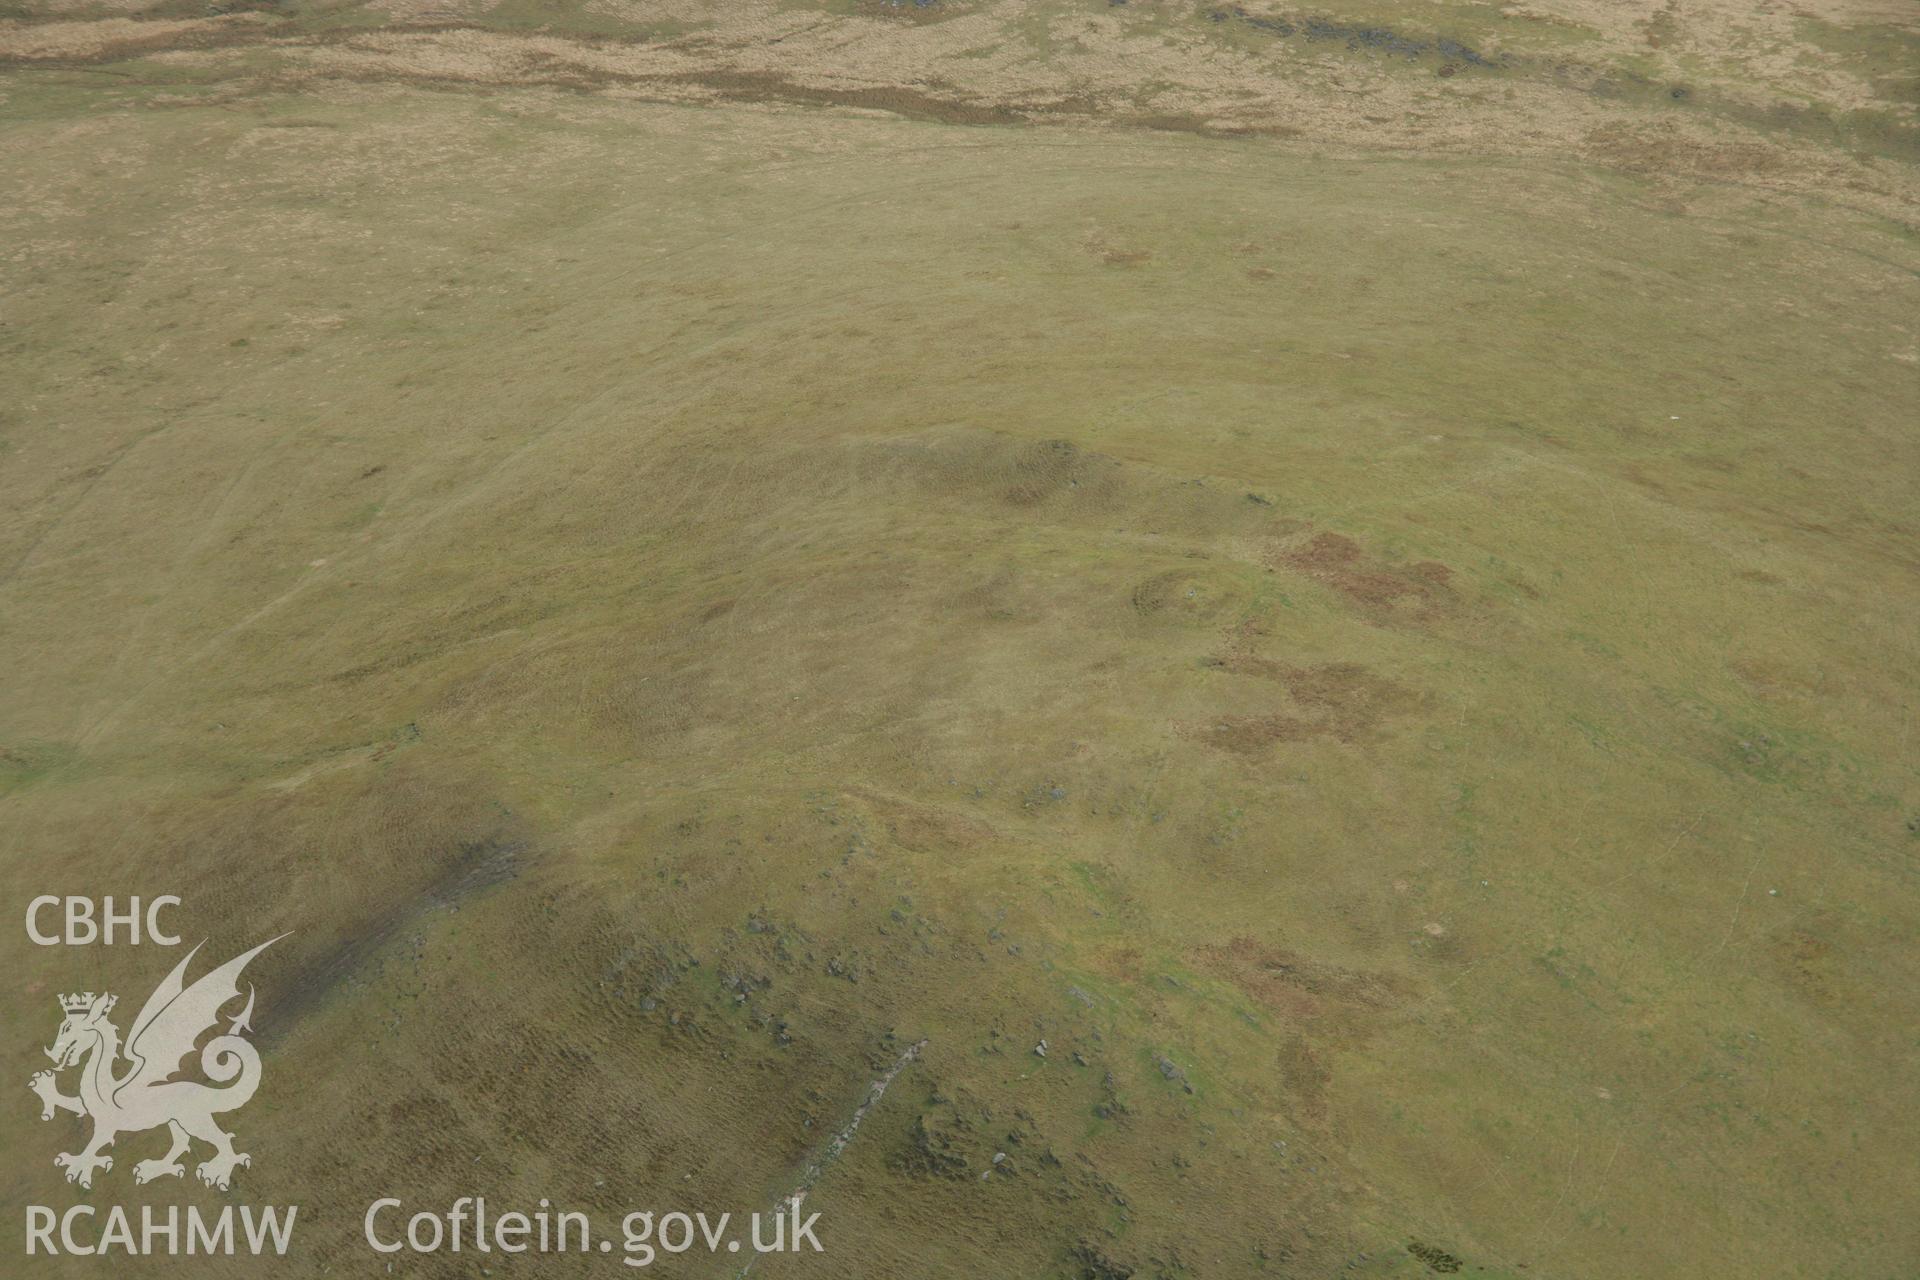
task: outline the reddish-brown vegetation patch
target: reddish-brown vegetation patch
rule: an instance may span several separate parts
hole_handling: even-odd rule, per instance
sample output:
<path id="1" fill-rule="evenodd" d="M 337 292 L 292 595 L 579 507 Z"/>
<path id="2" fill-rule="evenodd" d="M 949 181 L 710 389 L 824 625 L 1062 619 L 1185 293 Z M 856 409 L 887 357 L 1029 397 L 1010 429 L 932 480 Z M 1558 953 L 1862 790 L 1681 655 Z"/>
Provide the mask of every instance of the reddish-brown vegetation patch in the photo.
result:
<path id="1" fill-rule="evenodd" d="M 1287 950 L 1264 944 L 1243 936 L 1223 945 L 1202 946 L 1191 953 L 1196 967 L 1227 980 L 1262 1007 L 1292 1020 L 1350 1017 L 1383 1011 L 1401 1002 L 1409 994 L 1402 981 L 1390 975 L 1357 971 L 1310 960 Z"/>
<path id="2" fill-rule="evenodd" d="M 1256 753 L 1273 742 L 1329 737 L 1342 742 L 1356 742 L 1373 733 L 1386 719 L 1414 708 L 1420 699 L 1412 690 L 1357 663 L 1338 663 L 1298 666 L 1237 651 L 1213 661 L 1214 666 L 1234 674 L 1273 680 L 1282 683 L 1302 714 L 1225 715 L 1193 728 L 1190 735 L 1214 746 L 1244 754 Z"/>
<path id="3" fill-rule="evenodd" d="M 1248 655 L 1223 659 L 1226 668 L 1237 673 L 1260 675 L 1281 681 L 1295 701 L 1317 713 L 1319 730 L 1344 741 L 1353 741 L 1370 732 L 1389 716 L 1409 709 L 1418 699 L 1411 690 L 1356 663 L 1333 663 L 1301 667 Z"/>
<path id="4" fill-rule="evenodd" d="M 1826 1003 L 1835 999 L 1832 948 L 1828 942 L 1803 929 L 1793 929 L 1772 941 L 1773 962 L 1798 992 L 1817 1003 Z"/>
<path id="5" fill-rule="evenodd" d="M 894 841 L 903 847 L 919 851 L 969 851 L 994 842 L 999 835 L 990 825 L 968 814 L 939 806 L 927 805 L 868 787 L 850 789 L 884 826 Z"/>
<path id="6" fill-rule="evenodd" d="M 1257 754 L 1274 742 L 1302 740 L 1323 731 L 1314 723 L 1282 714 L 1255 716 L 1226 716 L 1190 729 L 1190 735 L 1218 748 L 1241 754 Z"/>
<path id="7" fill-rule="evenodd" d="M 1303 546 L 1282 552 L 1277 561 L 1362 603 L 1386 608 L 1402 603 L 1424 606 L 1436 604 L 1450 593 L 1451 567 L 1435 561 L 1424 561 L 1403 567 L 1368 557 L 1356 541 L 1337 533 L 1323 531 Z"/>

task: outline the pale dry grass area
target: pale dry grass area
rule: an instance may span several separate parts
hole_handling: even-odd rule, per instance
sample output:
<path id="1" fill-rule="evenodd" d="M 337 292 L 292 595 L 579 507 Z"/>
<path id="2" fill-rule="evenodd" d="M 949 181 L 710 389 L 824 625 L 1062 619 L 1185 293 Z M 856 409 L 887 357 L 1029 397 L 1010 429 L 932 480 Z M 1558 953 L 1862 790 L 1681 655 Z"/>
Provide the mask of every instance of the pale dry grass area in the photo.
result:
<path id="1" fill-rule="evenodd" d="M 1300 12 L 1278 3 L 1189 8 L 1158 4 L 1075 8 L 1047 0 L 1011 0 L 903 9 L 877 5 L 829 9 L 770 0 L 714 6 L 679 0 L 600 0 L 577 12 L 592 31 L 571 30 L 566 9 L 503 21 L 507 9 L 406 2 L 406 9 L 374 8 L 380 24 L 331 22 L 324 11 L 289 22 L 250 13 L 217 18 L 9 24 L 0 31 L 0 56 L 27 62 L 121 57 L 172 44 L 217 46 L 166 60 L 214 76 L 233 61 L 219 46 L 242 37 L 269 61 L 248 60 L 245 71 L 285 85 L 320 77 L 510 85 L 553 84 L 668 102 L 765 99 L 895 110 L 971 124 L 1031 120 L 1297 137 L 1325 145 L 1509 155 L 1578 155 L 1603 163 L 1842 195 L 1904 217 L 1915 201 L 1910 158 L 1919 124 L 1911 86 L 1916 23 L 1852 4 L 1791 6 L 1558 4 L 1494 9 L 1430 4 L 1396 8 L 1358 0 L 1314 30 Z M 1867 149 L 1831 146 L 1832 119 L 1866 112 L 1899 132 L 1900 164 Z M 1828 48 L 1804 36 L 1807 23 L 1840 33 L 1858 27 L 1883 57 Z M 1889 98 L 1888 83 L 1905 66 L 1905 88 Z"/>
<path id="2" fill-rule="evenodd" d="M 247 13 L 205 18 L 178 19 L 134 18 L 129 17 L 63 21 L 40 21 L 0 20 L 0 57 L 30 62 L 97 58 L 106 55 L 121 57 L 170 48 L 187 39 L 261 25 L 264 20 L 257 14 Z"/>

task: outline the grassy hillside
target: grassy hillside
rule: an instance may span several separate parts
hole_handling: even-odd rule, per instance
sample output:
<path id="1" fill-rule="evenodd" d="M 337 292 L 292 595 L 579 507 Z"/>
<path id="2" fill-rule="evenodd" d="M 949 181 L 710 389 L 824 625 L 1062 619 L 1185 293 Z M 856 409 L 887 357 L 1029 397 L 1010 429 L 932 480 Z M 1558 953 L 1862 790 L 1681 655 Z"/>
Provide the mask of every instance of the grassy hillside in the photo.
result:
<path id="1" fill-rule="evenodd" d="M 907 1046 L 925 1041 L 811 1193 L 827 1254 L 761 1259 L 755 1277 L 1481 1276 L 1565 1280 L 1731 1275 L 1893 1280 L 1915 1271 L 1916 996 L 1916 326 L 1912 29 L 1861 9 L 1798 15 L 1375 3 L 1309 13 L 1142 4 L 461 4 L 25 7 L 0 32 L 0 656 L 0 880 L 13 911 L 36 893 L 175 893 L 221 955 L 293 929 L 258 965 L 266 1083 L 235 1123 L 257 1157 L 231 1198 L 303 1206 L 295 1274 L 373 1274 L 359 1219 L 372 1197 L 754 1210 L 782 1198 Z M 134 1005 L 175 957 L 151 949 L 43 950 L 12 934 L 0 997 L 24 1082 L 54 1034 L 57 991 L 106 985 Z M 23 1091 L 0 1115 L 0 1248 L 18 1257 L 22 1204 L 73 1202 L 50 1158 L 74 1139 Z M 493 1261 L 499 1275 L 610 1274 L 603 1257 Z M 475 1275 L 472 1256 L 402 1259 L 395 1275 Z M 239 1259 L 149 1266 L 152 1274 L 251 1274 Z M 738 1266 L 692 1253 L 658 1274 L 732 1276 Z M 216 1203 L 191 1181 L 140 1199 Z"/>

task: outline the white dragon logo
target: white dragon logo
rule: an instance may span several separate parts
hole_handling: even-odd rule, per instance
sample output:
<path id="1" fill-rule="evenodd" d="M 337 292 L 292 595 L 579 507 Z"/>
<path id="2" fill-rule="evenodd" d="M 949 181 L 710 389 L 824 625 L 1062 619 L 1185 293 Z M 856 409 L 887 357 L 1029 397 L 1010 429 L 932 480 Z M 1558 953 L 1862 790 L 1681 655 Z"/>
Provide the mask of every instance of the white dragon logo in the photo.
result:
<path id="1" fill-rule="evenodd" d="M 235 1110 L 251 1100 L 261 1078 L 259 1053 L 240 1033 L 251 1030 L 254 997 L 249 984 L 246 1005 L 224 1035 L 215 1035 L 200 1052 L 200 1066 L 207 1077 L 225 1087 L 172 1078 L 203 1033 L 217 1025 L 221 1008 L 239 996 L 238 978 L 248 962 L 280 938 L 272 938 L 186 986 L 182 978 L 199 945 L 192 949 L 150 996 L 133 1023 L 123 1053 L 130 1067 L 116 1076 L 115 1063 L 123 1055 L 118 1028 L 107 1018 L 118 997 L 90 992 L 59 997 L 64 1018 L 53 1046 L 45 1051 L 56 1067 L 33 1075 L 28 1086 L 43 1100 L 42 1120 L 49 1120 L 57 1109 L 93 1118 L 93 1134 L 83 1151 L 55 1156 L 68 1181 L 90 1189 L 95 1169 L 111 1171 L 113 1160 L 102 1152 L 121 1134 L 168 1126 L 173 1144 L 164 1157 L 139 1161 L 133 1169 L 136 1183 L 185 1174 L 180 1160 L 196 1138 L 215 1147 L 215 1154 L 196 1168 L 200 1181 L 226 1191 L 235 1168 L 252 1162 L 247 1154 L 234 1151 L 231 1135 L 215 1124 L 214 1115 Z M 60 1094 L 54 1074 L 83 1062 L 77 1097 Z"/>

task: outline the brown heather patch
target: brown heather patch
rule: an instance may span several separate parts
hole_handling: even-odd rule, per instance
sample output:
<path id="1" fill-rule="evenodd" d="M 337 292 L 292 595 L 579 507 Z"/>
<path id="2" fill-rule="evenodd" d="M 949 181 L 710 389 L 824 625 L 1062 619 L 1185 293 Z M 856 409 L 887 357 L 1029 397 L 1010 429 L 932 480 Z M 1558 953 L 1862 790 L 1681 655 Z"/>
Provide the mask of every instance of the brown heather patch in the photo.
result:
<path id="1" fill-rule="evenodd" d="M 1438 562 L 1426 561 L 1402 567 L 1366 556 L 1357 542 L 1339 533 L 1322 532 L 1304 546 L 1281 553 L 1276 562 L 1291 568 L 1365 605 L 1388 607 L 1404 602 L 1425 606 L 1437 605 L 1449 592 L 1452 568 Z"/>
<path id="2" fill-rule="evenodd" d="M 1274 680 L 1283 683 L 1294 700 L 1313 714 L 1312 731 L 1350 742 L 1365 736 L 1392 715 L 1405 712 L 1419 701 L 1413 691 L 1356 663 L 1333 663 L 1302 667 L 1246 654 L 1233 654 L 1219 660 L 1220 667 L 1232 673 Z"/>
<path id="3" fill-rule="evenodd" d="M 1243 755 L 1257 754 L 1275 742 L 1298 741 L 1312 737 L 1323 731 L 1315 723 L 1283 714 L 1271 714 L 1258 716 L 1225 716 L 1206 724 L 1189 728 L 1188 735 L 1212 746 Z"/>
<path id="4" fill-rule="evenodd" d="M 1203 665 L 1235 675 L 1282 684 L 1296 707 L 1293 711 L 1219 716 L 1184 727 L 1186 737 L 1241 755 L 1257 755 L 1273 743 L 1299 741 L 1319 737 L 1352 744 L 1372 736 L 1387 720 L 1416 709 L 1422 697 L 1415 691 L 1356 662 L 1299 665 L 1261 656 L 1253 651 L 1267 631 L 1258 619 L 1247 619 L 1227 629 L 1224 655 L 1205 660 Z M 1358 545 L 1338 535 L 1323 535 L 1314 542 L 1328 562 L 1343 566 L 1359 556 Z M 1417 582 L 1444 581 L 1445 566 L 1413 566 Z"/>
<path id="5" fill-rule="evenodd" d="M 1120 946 L 1102 949 L 1092 957 L 1091 966 L 1097 974 L 1112 980 L 1135 985 L 1144 980 L 1146 975 L 1143 957 L 1139 949 L 1131 946 Z"/>
<path id="6" fill-rule="evenodd" d="M 1225 944 L 1199 947 L 1190 954 L 1196 967 L 1230 982 L 1259 1005 L 1291 1021 L 1328 1020 L 1337 1022 L 1377 1014 L 1402 1002 L 1409 994 L 1403 981 L 1390 975 L 1357 971 L 1310 960 L 1286 949 L 1270 946 L 1244 936 Z"/>
<path id="7" fill-rule="evenodd" d="M 1289 1037 L 1277 1054 L 1277 1065 L 1295 1117 L 1305 1123 L 1315 1125 L 1324 1123 L 1328 1115 L 1327 1097 L 1333 1076 L 1322 1055 L 1317 1053 L 1307 1037 L 1297 1034 Z"/>
<path id="8" fill-rule="evenodd" d="M 811 85 L 770 72 L 716 70 L 683 73 L 660 78 L 669 83 L 700 86 L 733 101 L 845 107 L 880 110 L 910 118 L 951 124 L 984 125 L 1016 123 L 1026 118 L 1024 113 L 1004 104 L 975 102 L 928 92 L 916 87 L 897 86 Z"/>
<path id="9" fill-rule="evenodd" d="M 1671 125 L 1635 125 L 1611 123 L 1589 131 L 1584 140 L 1586 147 L 1599 159 L 1625 171 L 1635 173 L 1685 172 L 1705 177 L 1759 177 L 1778 172 L 1791 162 L 1779 149 L 1762 142 L 1703 141 Z"/>
<path id="10" fill-rule="evenodd" d="M 903 848 L 920 852 L 936 851 L 959 852 L 971 851 L 995 842 L 1000 836 L 990 825 L 969 815 L 884 794 L 869 788 L 857 788 L 852 792 L 866 803 L 884 824 L 889 835 Z"/>
<path id="11" fill-rule="evenodd" d="M 1830 943 L 1804 928 L 1793 928 L 1774 936 L 1769 943 L 1770 958 L 1775 968 L 1791 989 L 1816 1004 L 1831 1004 L 1841 995 L 1844 987 L 1842 967 L 1837 963 Z"/>

